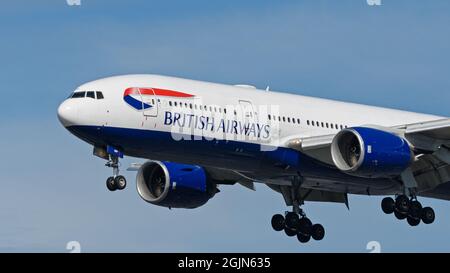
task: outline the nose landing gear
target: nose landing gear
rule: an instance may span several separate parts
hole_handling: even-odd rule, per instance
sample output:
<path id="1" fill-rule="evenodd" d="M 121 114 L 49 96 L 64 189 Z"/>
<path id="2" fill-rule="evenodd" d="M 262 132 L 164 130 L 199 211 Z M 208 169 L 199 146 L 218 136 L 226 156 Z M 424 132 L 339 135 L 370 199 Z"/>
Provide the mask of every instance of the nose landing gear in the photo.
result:
<path id="1" fill-rule="evenodd" d="M 112 155 L 110 155 L 110 160 L 104 165 L 111 168 L 113 168 L 113 176 L 107 178 L 106 183 L 107 188 L 111 191 L 122 190 L 126 188 L 127 182 L 125 177 L 121 175 L 119 175 L 119 157 Z"/>

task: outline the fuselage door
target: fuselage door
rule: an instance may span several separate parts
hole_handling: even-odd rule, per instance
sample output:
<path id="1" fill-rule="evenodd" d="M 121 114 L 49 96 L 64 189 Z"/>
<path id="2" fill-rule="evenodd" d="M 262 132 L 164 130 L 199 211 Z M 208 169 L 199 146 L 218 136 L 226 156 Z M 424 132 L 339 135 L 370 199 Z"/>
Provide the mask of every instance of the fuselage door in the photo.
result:
<path id="1" fill-rule="evenodd" d="M 251 102 L 246 100 L 239 100 L 239 104 L 241 108 L 241 113 L 243 121 L 249 123 L 257 123 L 258 120 L 257 113 L 254 108 Z"/>
<path id="2" fill-rule="evenodd" d="M 143 104 L 143 109 L 144 116 L 157 117 L 158 113 L 158 99 L 156 98 L 154 90 L 151 88 L 139 88 L 139 93 L 140 93 Z"/>

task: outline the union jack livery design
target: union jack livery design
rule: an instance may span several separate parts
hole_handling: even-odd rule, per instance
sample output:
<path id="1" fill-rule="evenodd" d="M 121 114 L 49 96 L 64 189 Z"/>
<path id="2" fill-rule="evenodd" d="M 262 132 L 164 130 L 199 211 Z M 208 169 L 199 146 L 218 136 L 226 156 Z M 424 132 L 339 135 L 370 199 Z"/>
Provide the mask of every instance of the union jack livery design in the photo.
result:
<path id="1" fill-rule="evenodd" d="M 143 96 L 159 96 L 168 97 L 187 98 L 191 98 L 195 96 L 193 95 L 177 91 L 155 88 L 148 88 L 130 87 L 125 90 L 124 95 L 124 101 L 132 107 L 138 110 L 144 110 L 148 109 L 152 107 L 152 105 L 148 104 L 143 101 Z"/>

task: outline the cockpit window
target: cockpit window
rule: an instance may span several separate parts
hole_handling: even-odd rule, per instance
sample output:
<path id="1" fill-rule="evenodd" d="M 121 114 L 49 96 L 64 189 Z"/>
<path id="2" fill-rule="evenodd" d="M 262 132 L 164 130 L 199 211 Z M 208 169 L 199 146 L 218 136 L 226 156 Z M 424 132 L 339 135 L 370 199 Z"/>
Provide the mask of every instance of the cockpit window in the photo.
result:
<path id="1" fill-rule="evenodd" d="M 97 91 L 97 93 L 96 91 L 97 99 L 104 99 L 104 97 L 102 93 L 102 92 Z"/>
<path id="2" fill-rule="evenodd" d="M 84 98 L 86 93 L 87 92 L 74 92 L 71 98 Z"/>
<path id="3" fill-rule="evenodd" d="M 86 93 L 86 97 L 92 98 L 95 99 L 95 92 L 93 91 L 89 91 L 87 92 Z"/>

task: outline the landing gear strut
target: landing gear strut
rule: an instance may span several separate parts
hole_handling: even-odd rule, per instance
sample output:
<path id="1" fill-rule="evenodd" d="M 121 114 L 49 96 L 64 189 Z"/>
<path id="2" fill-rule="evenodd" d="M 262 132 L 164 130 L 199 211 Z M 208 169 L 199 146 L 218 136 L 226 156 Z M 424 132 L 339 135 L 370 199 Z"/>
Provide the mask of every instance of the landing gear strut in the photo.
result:
<path id="1" fill-rule="evenodd" d="M 272 226 L 275 231 L 284 231 L 288 237 L 292 237 L 296 236 L 299 242 L 303 243 L 307 243 L 312 239 L 319 241 L 323 239 L 325 235 L 325 230 L 322 225 L 318 224 L 313 224 L 309 218 L 307 218 L 305 213 L 300 207 L 303 201 L 299 196 L 299 190 L 300 184 L 298 178 L 293 180 L 293 186 L 290 188 L 293 210 L 285 213 L 285 215 L 277 214 L 273 216 L 271 222 Z"/>
<path id="2" fill-rule="evenodd" d="M 119 174 L 119 157 L 111 155 L 109 156 L 109 160 L 105 165 L 105 166 L 113 168 L 113 176 L 109 177 L 106 181 L 106 185 L 108 189 L 108 190 L 113 191 L 118 190 L 122 190 L 126 188 L 127 182 L 124 176 L 120 175 Z"/>
<path id="3" fill-rule="evenodd" d="M 414 195 L 409 198 L 405 195 L 398 195 L 395 199 L 388 197 L 384 198 L 381 205 L 384 213 L 389 214 L 394 213 L 395 217 L 400 220 L 407 219 L 408 224 L 411 226 L 415 226 L 419 225 L 421 221 L 426 224 L 430 224 L 434 222 L 435 218 L 434 210 L 430 207 L 423 208 L 421 204 Z"/>

